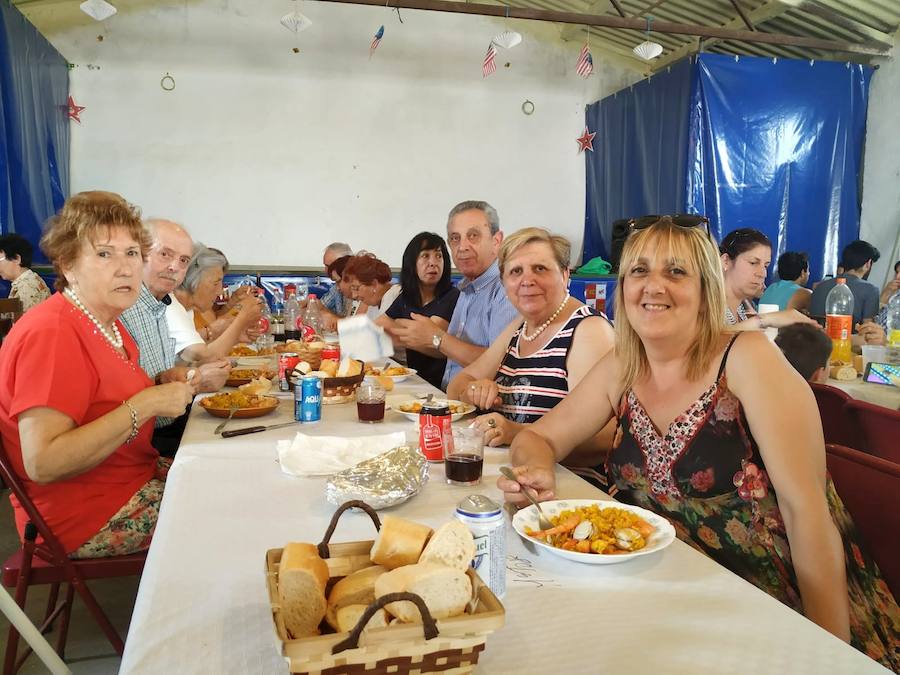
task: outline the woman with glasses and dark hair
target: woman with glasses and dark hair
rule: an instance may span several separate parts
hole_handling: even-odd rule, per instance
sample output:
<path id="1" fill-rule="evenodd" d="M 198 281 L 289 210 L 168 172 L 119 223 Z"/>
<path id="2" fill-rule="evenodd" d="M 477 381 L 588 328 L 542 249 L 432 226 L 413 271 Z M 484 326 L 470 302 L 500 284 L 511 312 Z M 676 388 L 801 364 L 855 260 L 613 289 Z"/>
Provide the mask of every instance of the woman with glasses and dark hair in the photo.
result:
<path id="1" fill-rule="evenodd" d="M 758 230 L 750 228 L 740 228 L 729 233 L 724 237 L 719 247 L 724 279 L 726 303 L 724 314 L 726 323 L 735 331 L 758 330 L 770 327 L 781 327 L 795 323 L 816 323 L 795 309 L 788 309 L 763 315 L 758 314 L 753 301 L 764 293 L 768 266 L 771 262 L 772 246 L 767 236 Z"/>
<path id="2" fill-rule="evenodd" d="M 427 317 L 442 330 L 447 329 L 459 296 L 459 290 L 451 284 L 449 252 L 443 238 L 435 233 L 421 232 L 413 237 L 404 251 L 400 276 L 401 293 L 383 315 L 376 320 L 390 333 L 395 319 L 410 319 L 413 314 Z M 406 363 L 434 386 L 440 388 L 446 362 L 446 358 L 437 358 L 406 348 Z"/>
<path id="3" fill-rule="evenodd" d="M 16 234 L 10 234 L 0 237 L 0 277 L 11 282 L 10 299 L 20 299 L 22 306 L 23 312 L 50 297 L 51 293 L 47 285 L 39 275 L 30 269 L 33 249 L 31 244 L 24 238 Z"/>
<path id="4" fill-rule="evenodd" d="M 804 252 L 787 251 L 780 256 L 777 263 L 778 281 L 768 287 L 760 298 L 759 303 L 777 305 L 780 310 L 791 309 L 808 310 L 812 291 L 805 286 L 809 279 L 809 265 L 808 254 Z"/>
<path id="5" fill-rule="evenodd" d="M 734 334 L 724 326 L 726 294 L 719 252 L 708 236 L 695 228 L 678 227 L 667 217 L 633 234 L 625 241 L 616 290 L 615 348 L 596 364 L 570 394 L 543 417 L 519 432 L 511 446 L 511 460 L 517 480 L 498 479 L 508 501 L 524 503 L 523 486 L 531 489 L 542 500 L 567 497 L 555 494 L 555 465 L 616 417 L 618 427 L 605 466 L 616 499 L 652 510 L 671 521 L 680 539 L 893 670 L 900 668 L 900 610 L 873 561 L 858 540 L 854 526 L 826 474 L 824 443 L 816 401 L 808 385 L 764 334 Z"/>

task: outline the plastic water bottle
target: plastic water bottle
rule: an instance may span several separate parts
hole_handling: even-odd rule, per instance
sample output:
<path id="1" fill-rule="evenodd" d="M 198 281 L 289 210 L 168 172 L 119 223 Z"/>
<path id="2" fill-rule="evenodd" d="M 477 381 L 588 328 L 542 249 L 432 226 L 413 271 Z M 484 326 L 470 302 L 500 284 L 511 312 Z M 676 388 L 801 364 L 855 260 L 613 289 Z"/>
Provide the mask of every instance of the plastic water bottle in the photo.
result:
<path id="1" fill-rule="evenodd" d="M 306 309 L 303 315 L 300 339 L 310 342 L 323 335 L 323 326 L 317 297 L 315 294 L 309 293 Z"/>
<path id="2" fill-rule="evenodd" d="M 295 340 L 299 339 L 299 329 L 298 322 L 302 324 L 302 311 L 296 295 L 296 289 L 288 295 L 284 305 L 284 314 L 285 336 L 286 340 Z"/>
<path id="3" fill-rule="evenodd" d="M 828 294 L 826 300 L 826 331 L 833 344 L 830 360 L 843 362 L 848 364 L 852 363 L 851 336 L 852 332 L 854 299 L 851 290 L 847 287 L 845 278 L 838 278 L 835 285 Z"/>
<path id="4" fill-rule="evenodd" d="M 900 348 L 900 291 L 896 291 L 888 302 L 886 326 L 887 330 L 887 340 L 889 346 Z"/>

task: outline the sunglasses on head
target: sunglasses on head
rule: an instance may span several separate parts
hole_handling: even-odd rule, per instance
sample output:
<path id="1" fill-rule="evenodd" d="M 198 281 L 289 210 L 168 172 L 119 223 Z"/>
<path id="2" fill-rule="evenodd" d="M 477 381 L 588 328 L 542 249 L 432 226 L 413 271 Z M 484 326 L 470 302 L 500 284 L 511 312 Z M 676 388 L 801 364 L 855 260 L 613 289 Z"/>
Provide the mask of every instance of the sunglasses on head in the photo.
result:
<path id="1" fill-rule="evenodd" d="M 710 234 L 709 223 L 709 219 L 703 215 L 681 214 L 667 216 L 661 215 L 649 215 L 638 218 L 632 219 L 628 222 L 631 232 L 648 228 L 663 218 L 669 218 L 676 225 L 683 228 L 704 227 L 707 233 Z"/>

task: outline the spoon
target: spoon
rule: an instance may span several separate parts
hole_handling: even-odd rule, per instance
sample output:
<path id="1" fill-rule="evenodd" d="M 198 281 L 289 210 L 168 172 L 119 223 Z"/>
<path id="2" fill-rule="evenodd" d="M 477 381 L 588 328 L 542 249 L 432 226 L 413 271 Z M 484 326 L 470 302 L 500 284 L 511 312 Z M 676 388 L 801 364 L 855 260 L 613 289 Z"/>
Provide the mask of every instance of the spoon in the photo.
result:
<path id="1" fill-rule="evenodd" d="M 538 513 L 540 530 L 552 529 L 553 525 L 544 513 L 540 505 L 534 496 L 532 496 L 530 489 L 520 483 L 516 475 L 509 467 L 501 466 L 499 469 L 501 474 L 508 479 L 520 484 L 522 492 L 526 497 L 536 508 Z"/>

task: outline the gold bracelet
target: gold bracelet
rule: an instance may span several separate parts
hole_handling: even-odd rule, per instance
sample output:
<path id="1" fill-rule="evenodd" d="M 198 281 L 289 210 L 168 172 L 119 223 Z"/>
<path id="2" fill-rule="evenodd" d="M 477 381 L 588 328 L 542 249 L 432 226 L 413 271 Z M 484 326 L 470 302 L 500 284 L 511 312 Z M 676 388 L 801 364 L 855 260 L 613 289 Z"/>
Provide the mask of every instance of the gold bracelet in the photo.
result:
<path id="1" fill-rule="evenodd" d="M 122 403 L 128 408 L 131 418 L 131 432 L 129 436 L 125 441 L 126 444 L 131 443 L 138 434 L 139 433 L 138 418 L 137 411 L 129 401 L 126 400 Z"/>

